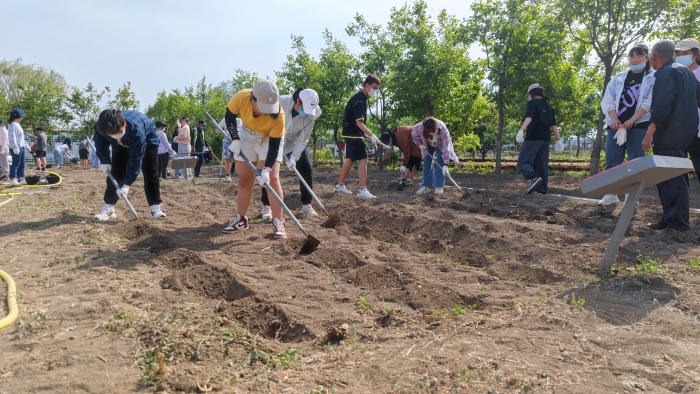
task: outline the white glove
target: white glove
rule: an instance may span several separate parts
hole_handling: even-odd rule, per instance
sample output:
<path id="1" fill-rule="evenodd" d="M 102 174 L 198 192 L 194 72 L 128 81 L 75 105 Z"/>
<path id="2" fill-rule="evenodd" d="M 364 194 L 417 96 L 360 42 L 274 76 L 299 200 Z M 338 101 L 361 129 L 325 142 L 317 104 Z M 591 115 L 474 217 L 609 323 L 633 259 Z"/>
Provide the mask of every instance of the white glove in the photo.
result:
<path id="1" fill-rule="evenodd" d="M 266 182 L 267 183 L 269 184 L 270 180 L 270 175 L 269 177 L 270 170 L 269 168 L 265 168 L 261 171 L 260 176 L 255 177 L 257 178 L 256 179 L 259 184 L 259 185 L 264 186 Z"/>
<path id="2" fill-rule="evenodd" d="M 112 167 L 111 164 L 100 164 L 100 170 L 106 174 L 110 172 Z"/>
<path id="3" fill-rule="evenodd" d="M 229 151 L 233 153 L 234 157 L 238 157 L 240 155 L 241 149 L 241 141 L 238 139 L 232 141 L 229 146 Z"/>
<path id="4" fill-rule="evenodd" d="M 516 136 L 516 140 L 517 142 L 522 144 L 524 141 L 524 135 L 523 130 L 519 130 Z"/>
<path id="5" fill-rule="evenodd" d="M 442 166 L 442 171 L 443 175 L 447 176 L 449 173 L 448 167 L 446 164 Z"/>
<path id="6" fill-rule="evenodd" d="M 563 142 L 561 140 L 557 140 L 554 146 L 554 150 L 557 152 L 561 152 L 563 151 L 565 147 Z"/>
<path id="7" fill-rule="evenodd" d="M 117 189 L 117 195 L 122 198 L 126 198 L 128 195 L 129 190 L 129 186 L 128 185 L 124 185 L 119 189 Z"/>
<path id="8" fill-rule="evenodd" d="M 296 157 L 292 154 L 286 162 L 287 166 L 291 171 L 294 166 L 295 168 L 296 162 L 298 158 Z"/>
<path id="9" fill-rule="evenodd" d="M 377 145 L 379 141 L 378 137 L 376 135 L 372 134 L 370 138 L 371 141 L 373 145 Z"/>
<path id="10" fill-rule="evenodd" d="M 614 137 L 617 141 L 618 146 L 623 146 L 621 145 L 625 144 L 626 140 L 627 129 L 623 128 L 619 128 L 616 133 Z"/>
<path id="11" fill-rule="evenodd" d="M 401 175 L 402 173 L 403 175 L 406 171 L 407 170 L 405 166 L 402 165 L 400 168 Z"/>
<path id="12" fill-rule="evenodd" d="M 13 154 L 15 155 L 19 155 L 20 152 L 18 148 L 16 148 L 12 150 Z"/>

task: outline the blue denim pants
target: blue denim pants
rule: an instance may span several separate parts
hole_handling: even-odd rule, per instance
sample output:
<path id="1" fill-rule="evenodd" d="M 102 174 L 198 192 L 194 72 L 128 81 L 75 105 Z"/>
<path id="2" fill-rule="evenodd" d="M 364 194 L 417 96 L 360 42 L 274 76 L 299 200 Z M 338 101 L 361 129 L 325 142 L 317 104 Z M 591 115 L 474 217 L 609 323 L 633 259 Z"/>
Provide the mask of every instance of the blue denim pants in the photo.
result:
<path id="1" fill-rule="evenodd" d="M 445 181 L 445 177 L 440 167 L 432 165 L 432 160 L 430 155 L 427 155 L 424 159 L 422 186 L 431 187 L 444 187 Z M 429 153 L 434 157 L 437 164 L 444 167 L 443 157 L 439 148 L 435 147 L 428 147 Z"/>
<path id="2" fill-rule="evenodd" d="M 617 144 L 617 140 L 614 137 L 617 131 L 608 129 L 607 134 L 605 150 L 606 158 L 606 169 L 610 169 L 623 163 L 624 161 L 625 153 L 627 153 L 627 160 L 631 160 L 637 158 L 646 156 L 642 148 L 642 142 L 645 137 L 648 128 L 634 128 L 627 131 L 626 143 L 621 146 Z"/>

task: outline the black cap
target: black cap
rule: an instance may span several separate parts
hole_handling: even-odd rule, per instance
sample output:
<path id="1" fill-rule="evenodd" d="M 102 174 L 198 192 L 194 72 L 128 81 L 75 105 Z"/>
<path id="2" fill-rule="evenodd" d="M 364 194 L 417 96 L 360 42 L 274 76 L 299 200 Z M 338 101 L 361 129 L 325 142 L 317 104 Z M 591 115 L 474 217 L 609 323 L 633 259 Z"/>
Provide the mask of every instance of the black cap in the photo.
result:
<path id="1" fill-rule="evenodd" d="M 159 121 L 158 120 L 155 124 L 156 128 L 163 127 L 167 126 L 163 123 L 164 122 Z"/>
<path id="2" fill-rule="evenodd" d="M 198 124 L 205 124 L 205 120 L 200 120 L 199 119 Z"/>

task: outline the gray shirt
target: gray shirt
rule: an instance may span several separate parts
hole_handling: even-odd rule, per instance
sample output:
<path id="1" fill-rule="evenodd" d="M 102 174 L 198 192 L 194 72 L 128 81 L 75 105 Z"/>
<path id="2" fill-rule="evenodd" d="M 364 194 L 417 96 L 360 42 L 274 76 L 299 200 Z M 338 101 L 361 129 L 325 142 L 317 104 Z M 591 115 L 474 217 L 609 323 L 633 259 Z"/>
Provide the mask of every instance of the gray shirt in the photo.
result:
<path id="1" fill-rule="evenodd" d="M 46 151 L 47 147 L 47 136 L 45 133 L 41 133 L 36 135 L 36 144 L 37 142 L 36 149 L 38 151 Z"/>

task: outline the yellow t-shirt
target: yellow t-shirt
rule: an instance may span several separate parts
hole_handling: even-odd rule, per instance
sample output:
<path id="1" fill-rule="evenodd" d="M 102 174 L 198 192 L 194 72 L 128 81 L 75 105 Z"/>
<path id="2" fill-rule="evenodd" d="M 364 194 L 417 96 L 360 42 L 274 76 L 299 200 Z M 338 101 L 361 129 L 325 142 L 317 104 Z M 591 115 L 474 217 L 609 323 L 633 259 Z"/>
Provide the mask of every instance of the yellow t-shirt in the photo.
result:
<path id="1" fill-rule="evenodd" d="M 256 118 L 253 115 L 253 111 L 251 95 L 252 89 L 244 89 L 233 95 L 227 106 L 231 113 L 236 114 L 241 120 L 244 126 L 250 130 L 273 138 L 281 138 L 285 132 L 285 114 L 281 107 L 279 114 L 276 119 L 266 114 Z"/>

